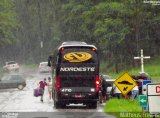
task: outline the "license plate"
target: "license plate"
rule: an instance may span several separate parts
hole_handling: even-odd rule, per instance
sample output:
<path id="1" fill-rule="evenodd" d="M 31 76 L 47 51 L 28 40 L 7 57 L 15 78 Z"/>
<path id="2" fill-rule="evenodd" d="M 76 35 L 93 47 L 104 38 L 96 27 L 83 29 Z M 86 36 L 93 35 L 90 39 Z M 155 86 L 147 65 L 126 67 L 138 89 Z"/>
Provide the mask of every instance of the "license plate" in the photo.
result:
<path id="1" fill-rule="evenodd" d="M 78 95 L 75 95 L 75 98 L 80 98 L 84 97 L 84 95 L 80 95 L 82 94 Z"/>

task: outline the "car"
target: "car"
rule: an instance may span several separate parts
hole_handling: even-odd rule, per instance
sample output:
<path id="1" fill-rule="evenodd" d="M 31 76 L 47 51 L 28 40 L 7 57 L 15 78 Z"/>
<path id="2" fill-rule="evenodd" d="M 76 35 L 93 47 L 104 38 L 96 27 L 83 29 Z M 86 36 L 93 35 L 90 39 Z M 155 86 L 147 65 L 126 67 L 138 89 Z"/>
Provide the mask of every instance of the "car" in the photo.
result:
<path id="1" fill-rule="evenodd" d="M 110 95 L 111 89 L 112 91 L 113 84 L 115 80 L 116 79 L 107 79 L 105 80 L 107 84 L 107 91 L 106 89 L 107 93 L 105 94 Z"/>
<path id="2" fill-rule="evenodd" d="M 9 61 L 5 63 L 5 66 L 3 66 L 4 71 L 12 72 L 13 71 L 19 71 L 20 66 L 19 65 L 17 62 L 13 61 Z"/>
<path id="3" fill-rule="evenodd" d="M 106 96 L 109 97 L 113 86 L 113 84 L 116 79 L 113 79 L 111 76 L 107 75 L 103 75 L 103 76 L 105 79 L 107 86 L 106 91 L 106 93 L 107 91 Z"/>
<path id="4" fill-rule="evenodd" d="M 39 67 L 39 71 L 40 73 L 47 72 L 51 72 L 51 68 L 48 66 L 48 62 L 40 62 Z"/>
<path id="5" fill-rule="evenodd" d="M 5 89 L 18 88 L 19 90 L 23 90 L 23 89 L 26 85 L 26 81 L 23 75 L 19 74 L 6 74 L 8 75 L 4 75 L 4 76 L 0 78 L 0 89 Z"/>

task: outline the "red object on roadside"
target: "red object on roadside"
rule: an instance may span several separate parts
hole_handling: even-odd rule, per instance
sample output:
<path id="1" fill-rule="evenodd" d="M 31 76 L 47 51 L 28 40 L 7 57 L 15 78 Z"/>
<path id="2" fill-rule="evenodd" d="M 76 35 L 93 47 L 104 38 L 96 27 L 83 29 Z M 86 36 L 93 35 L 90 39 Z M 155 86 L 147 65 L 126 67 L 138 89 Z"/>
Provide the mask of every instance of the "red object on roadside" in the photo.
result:
<path id="1" fill-rule="evenodd" d="M 34 93 L 32 94 L 36 97 L 44 95 L 43 94 L 43 89 L 39 87 L 35 89 L 34 88 Z"/>

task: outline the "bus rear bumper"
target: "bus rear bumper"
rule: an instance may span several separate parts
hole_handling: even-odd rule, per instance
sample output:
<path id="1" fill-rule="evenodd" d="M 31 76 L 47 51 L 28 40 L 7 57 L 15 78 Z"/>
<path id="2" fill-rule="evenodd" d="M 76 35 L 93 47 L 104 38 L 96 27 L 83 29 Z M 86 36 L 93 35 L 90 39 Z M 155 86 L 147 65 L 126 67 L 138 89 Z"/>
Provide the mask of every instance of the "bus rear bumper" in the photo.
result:
<path id="1" fill-rule="evenodd" d="M 91 102 L 96 102 L 97 101 L 99 97 L 98 93 L 82 93 L 84 94 L 80 93 L 59 93 L 57 97 L 58 97 L 58 101 L 65 102 L 67 104 L 72 103 L 76 104 L 81 103 L 85 103 L 83 104 Z"/>

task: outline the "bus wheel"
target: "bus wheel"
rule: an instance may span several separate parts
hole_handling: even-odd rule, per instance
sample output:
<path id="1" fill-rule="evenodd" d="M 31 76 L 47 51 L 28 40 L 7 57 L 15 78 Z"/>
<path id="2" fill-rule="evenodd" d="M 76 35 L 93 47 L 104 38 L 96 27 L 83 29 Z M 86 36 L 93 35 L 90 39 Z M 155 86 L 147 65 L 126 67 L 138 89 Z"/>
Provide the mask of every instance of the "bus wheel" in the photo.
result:
<path id="1" fill-rule="evenodd" d="M 61 108 L 61 105 L 59 101 L 54 101 L 54 107 L 57 109 Z"/>
<path id="2" fill-rule="evenodd" d="M 94 101 L 87 104 L 87 106 L 91 109 L 96 109 L 97 107 L 97 103 L 98 102 Z"/>
<path id="3" fill-rule="evenodd" d="M 55 93 L 52 89 L 52 97 L 53 101 L 55 98 L 55 94 L 53 93 Z"/>

